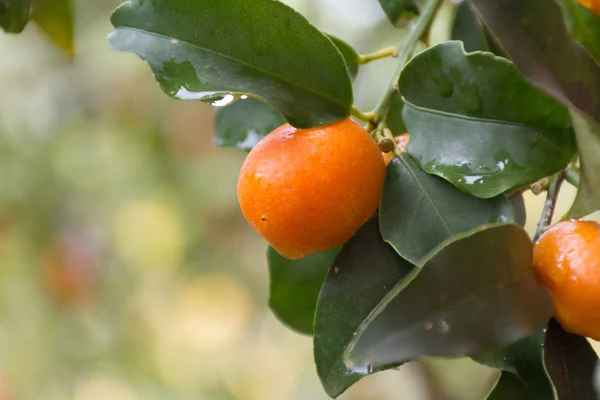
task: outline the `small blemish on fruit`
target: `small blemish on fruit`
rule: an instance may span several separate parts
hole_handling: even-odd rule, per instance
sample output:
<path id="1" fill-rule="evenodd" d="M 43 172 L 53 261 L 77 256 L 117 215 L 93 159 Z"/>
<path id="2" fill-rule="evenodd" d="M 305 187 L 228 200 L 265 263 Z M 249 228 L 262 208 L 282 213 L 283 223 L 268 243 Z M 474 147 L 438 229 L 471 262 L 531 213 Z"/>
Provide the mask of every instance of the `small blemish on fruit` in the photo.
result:
<path id="1" fill-rule="evenodd" d="M 261 219 L 263 222 L 266 221 L 266 217 L 264 216 L 262 216 Z"/>

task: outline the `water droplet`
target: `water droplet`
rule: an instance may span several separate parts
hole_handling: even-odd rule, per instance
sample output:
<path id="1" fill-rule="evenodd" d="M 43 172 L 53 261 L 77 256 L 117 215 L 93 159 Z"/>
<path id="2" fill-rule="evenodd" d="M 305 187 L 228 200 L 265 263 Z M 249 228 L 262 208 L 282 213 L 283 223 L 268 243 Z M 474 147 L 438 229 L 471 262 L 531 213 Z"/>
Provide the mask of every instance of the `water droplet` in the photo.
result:
<path id="1" fill-rule="evenodd" d="M 472 185 L 476 183 L 481 180 L 483 183 L 483 177 L 481 176 L 466 176 L 464 177 L 465 181 L 465 184 L 470 185 Z"/>
<path id="2" fill-rule="evenodd" d="M 227 94 L 221 99 L 214 101 L 211 102 L 211 105 L 217 107 L 221 107 L 226 106 L 234 102 L 235 100 L 235 96 L 231 94 Z"/>
<path id="3" fill-rule="evenodd" d="M 497 164 L 496 164 L 499 170 L 502 171 L 505 169 L 506 164 L 502 161 L 498 161 Z"/>
<path id="4" fill-rule="evenodd" d="M 432 329 L 433 327 L 433 323 L 429 321 L 425 323 L 424 327 L 426 331 L 428 331 Z"/>
<path id="5" fill-rule="evenodd" d="M 371 374 L 373 371 L 373 364 L 371 363 L 367 363 L 367 373 Z"/>
<path id="6" fill-rule="evenodd" d="M 242 95 L 240 98 L 243 100 L 247 99 L 249 97 L 246 95 Z"/>
<path id="7" fill-rule="evenodd" d="M 445 320 L 441 320 L 437 322 L 437 331 L 443 334 L 447 334 L 450 330 L 451 328 L 450 324 L 446 321 Z"/>
<path id="8" fill-rule="evenodd" d="M 177 44 L 180 42 L 176 39 L 172 39 L 171 42 L 173 44 Z"/>
<path id="9" fill-rule="evenodd" d="M 337 274 L 339 273 L 339 269 L 336 265 L 334 268 L 334 274 L 338 275 Z"/>

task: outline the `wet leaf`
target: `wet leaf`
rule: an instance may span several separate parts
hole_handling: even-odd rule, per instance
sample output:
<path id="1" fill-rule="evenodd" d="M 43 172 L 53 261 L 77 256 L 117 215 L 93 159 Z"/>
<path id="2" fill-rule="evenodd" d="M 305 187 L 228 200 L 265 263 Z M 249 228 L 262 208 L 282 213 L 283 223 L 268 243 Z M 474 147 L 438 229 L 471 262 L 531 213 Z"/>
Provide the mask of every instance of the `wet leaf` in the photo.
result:
<path id="1" fill-rule="evenodd" d="M 411 135 L 408 150 L 427 172 L 443 177 L 466 192 L 481 198 L 493 197 L 509 189 L 524 186 L 557 172 L 568 164 L 576 152 L 576 145 L 568 110 L 562 105 L 524 79 L 516 68 L 507 60 L 488 53 L 465 53 L 461 42 L 453 41 L 438 45 L 419 54 L 405 67 L 400 79 L 400 89 L 405 99 L 404 120 Z"/>
<path id="2" fill-rule="evenodd" d="M 545 289 L 538 284 L 531 270 L 533 244 L 528 235 L 521 227 L 513 224 L 487 227 L 457 236 L 444 243 L 405 278 L 384 298 L 366 320 L 348 346 L 345 355 L 348 363 L 359 366 L 398 363 L 424 357 L 456 357 L 476 354 L 507 346 L 537 332 L 548 320 L 552 314 L 552 306 Z"/>
<path id="3" fill-rule="evenodd" d="M 31 4 L 30 0 L 3 0 L 0 4 L 0 26 L 8 33 L 21 33 L 29 21 Z"/>
<path id="4" fill-rule="evenodd" d="M 73 21 L 73 14 L 71 0 L 34 0 L 34 4 L 31 17 L 34 22 L 38 24 L 51 41 L 62 50 L 63 50 L 67 57 L 71 58 L 74 56 Z"/>
<path id="5" fill-rule="evenodd" d="M 318 375 L 328 395 L 335 398 L 364 376 L 393 366 L 379 365 L 369 369 L 357 370 L 350 369 L 343 363 L 343 354 L 346 346 L 353 337 L 359 327 L 386 294 L 412 269 L 412 265 L 401 259 L 391 247 L 383 242 L 379 230 L 377 218 L 373 218 L 362 227 L 357 233 L 342 249 L 329 272 L 319 296 L 315 318 L 314 353 Z"/>
<path id="6" fill-rule="evenodd" d="M 581 178 L 580 185 L 577 196 L 568 214 L 569 218 L 581 218 L 600 209 L 600 173 L 600 156 L 600 124 L 579 112 L 573 111 L 572 113 L 573 123 L 578 143 L 579 153 L 581 168 Z"/>
<path id="7" fill-rule="evenodd" d="M 587 51 L 572 38 L 567 30 L 561 8 L 556 1 L 540 0 L 471 0 L 471 2 L 490 30 L 506 52 L 509 57 L 526 78 L 564 104 L 573 108 L 577 108 L 600 122 L 600 66 Z"/>
<path id="8" fill-rule="evenodd" d="M 270 275 L 270 285 L 269 306 L 279 320 L 289 327 L 301 333 L 312 335 L 317 300 L 321 288 L 325 280 L 327 273 L 340 249 L 339 248 L 321 253 L 313 254 L 298 260 L 289 260 L 282 256 L 269 245 L 267 252 L 267 257 Z"/>
<path id="9" fill-rule="evenodd" d="M 418 13 L 418 9 L 415 4 L 414 0 L 378 0 L 381 6 L 389 20 L 393 25 L 398 26 L 402 19 L 402 17 L 405 12 Z"/>
<path id="10" fill-rule="evenodd" d="M 265 136 L 272 131 L 285 123 L 284 117 L 274 108 L 270 105 L 256 99 L 249 98 L 238 101 L 231 105 L 217 109 L 215 113 L 215 144 L 220 147 L 235 146 L 241 149 L 249 151 Z"/>
<path id="11" fill-rule="evenodd" d="M 503 370 L 498 380 L 485 400 L 520 400 L 541 399 L 554 400 L 554 388 L 546 373 L 544 362 L 544 342 L 545 334 L 543 329 L 539 332 L 507 347 L 473 357 L 474 360 L 489 367 Z"/>
<path id="12" fill-rule="evenodd" d="M 443 242 L 458 234 L 471 230 L 479 226 L 493 222 L 514 222 L 514 212 L 508 200 L 503 194 L 491 199 L 479 199 L 462 192 L 438 177 L 425 173 L 409 154 L 403 153 L 399 158 L 395 158 L 389 163 L 380 205 L 380 220 L 381 230 L 384 240 L 392 245 L 401 256 L 413 263 L 418 263 L 430 252 Z"/>
<path id="13" fill-rule="evenodd" d="M 251 93 L 276 107 L 293 126 L 307 128 L 344 119 L 348 116 L 353 102 L 352 85 L 343 57 L 330 40 L 297 12 L 280 2 L 268 0 L 159 0 L 152 1 L 134 0 L 121 5 L 110 17 L 115 29 L 108 38 L 114 50 L 136 53 L 149 64 L 163 90 L 176 99 L 201 100 L 220 106 L 229 104 L 244 93 Z"/>
<path id="14" fill-rule="evenodd" d="M 548 325 L 544 345 L 545 351 L 544 358 L 546 368 L 556 390 L 558 400 L 594 400 L 598 398 L 594 389 L 594 371 L 598 361 L 598 357 L 586 338 L 566 332 L 556 320 L 552 319 Z"/>

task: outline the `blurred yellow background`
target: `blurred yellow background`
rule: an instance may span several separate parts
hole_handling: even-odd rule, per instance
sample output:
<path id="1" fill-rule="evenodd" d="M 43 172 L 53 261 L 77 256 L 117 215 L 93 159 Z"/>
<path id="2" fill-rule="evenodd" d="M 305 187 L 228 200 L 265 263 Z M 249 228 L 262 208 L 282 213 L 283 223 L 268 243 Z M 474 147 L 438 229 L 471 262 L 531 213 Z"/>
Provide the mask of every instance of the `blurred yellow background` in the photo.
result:
<path id="1" fill-rule="evenodd" d="M 278 322 L 267 308 L 268 280 L 264 243 L 244 222 L 236 201 L 237 174 L 245 153 L 235 149 L 215 149 L 212 136 L 212 109 L 200 103 L 170 100 L 157 86 L 148 67 L 134 56 L 110 51 L 105 36 L 112 30 L 107 17 L 120 1 L 78 0 L 76 4 L 76 59 L 70 64 L 33 24 L 20 36 L 0 34 L 0 400 L 180 400 L 326 400 L 313 366 L 311 338 L 296 335 Z M 344 400 L 464 400 L 481 398 L 497 374 L 468 360 L 429 360 L 367 378 L 343 395 Z M 288 2 L 322 29 L 346 40 L 365 53 L 396 42 L 401 32 L 390 26 L 375 0 L 297 0 Z M 357 105 L 366 111 L 376 102 L 395 64 L 385 60 L 363 68 L 356 84 Z M 544 198 L 528 196 L 529 215 L 538 216 Z M 569 187 L 560 203 L 559 214 L 565 211 L 574 193 Z M 535 228 L 535 217 L 528 220 L 530 232 Z"/>

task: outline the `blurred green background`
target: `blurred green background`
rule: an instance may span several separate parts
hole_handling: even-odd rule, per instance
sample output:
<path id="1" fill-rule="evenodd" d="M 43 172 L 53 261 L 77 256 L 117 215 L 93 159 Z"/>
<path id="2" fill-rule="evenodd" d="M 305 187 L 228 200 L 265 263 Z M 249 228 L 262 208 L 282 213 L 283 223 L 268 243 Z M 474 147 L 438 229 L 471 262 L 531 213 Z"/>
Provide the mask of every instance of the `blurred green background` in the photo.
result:
<path id="1" fill-rule="evenodd" d="M 326 400 L 312 362 L 312 339 L 294 334 L 277 321 L 267 308 L 268 280 L 264 243 L 243 220 L 236 199 L 237 174 L 245 154 L 235 149 L 215 149 L 212 136 L 212 109 L 200 103 L 173 101 L 161 92 L 144 62 L 131 55 L 111 52 L 105 37 L 112 30 L 107 18 L 119 0 L 78 0 L 75 4 L 76 59 L 69 63 L 32 23 L 21 36 L 0 34 L 0 400 L 154 400 Z M 346 400 L 465 400 L 482 398 L 497 373 L 467 360 L 427 360 L 365 379 L 342 396 Z M 397 42 L 403 32 L 390 26 L 375 0 L 287 0 L 321 29 L 345 39 L 364 54 Z M 356 85 L 357 106 L 368 111 L 388 83 L 395 61 L 385 60 L 363 67 Z M 528 196 L 529 230 L 533 230 L 544 199 Z M 559 205 L 559 214 L 565 211 L 575 192 L 568 187 Z"/>

